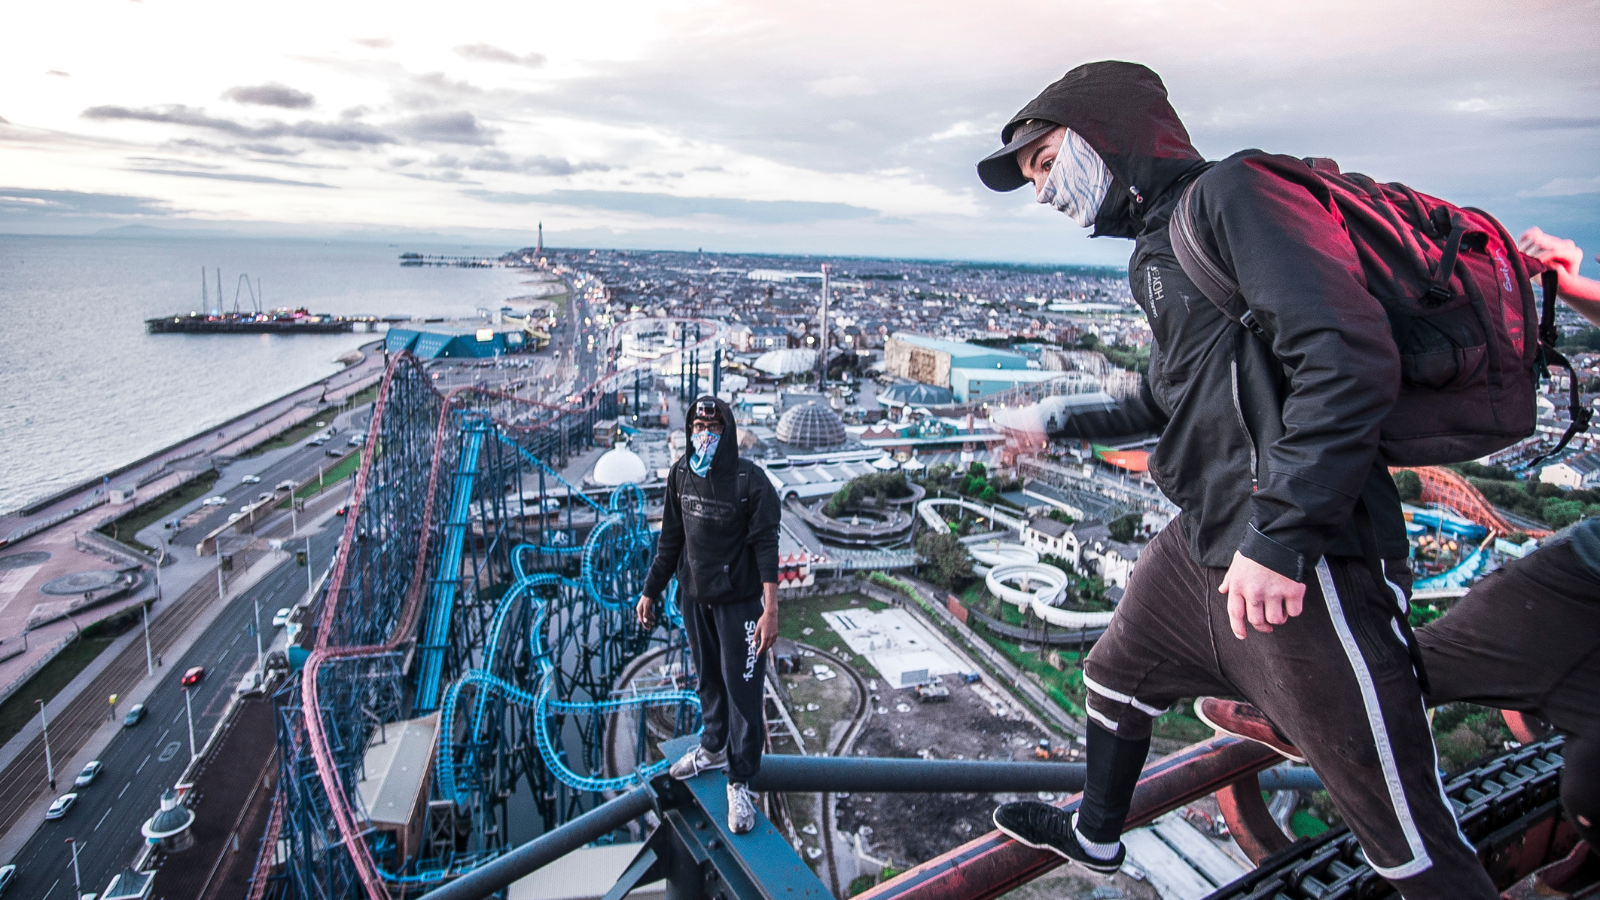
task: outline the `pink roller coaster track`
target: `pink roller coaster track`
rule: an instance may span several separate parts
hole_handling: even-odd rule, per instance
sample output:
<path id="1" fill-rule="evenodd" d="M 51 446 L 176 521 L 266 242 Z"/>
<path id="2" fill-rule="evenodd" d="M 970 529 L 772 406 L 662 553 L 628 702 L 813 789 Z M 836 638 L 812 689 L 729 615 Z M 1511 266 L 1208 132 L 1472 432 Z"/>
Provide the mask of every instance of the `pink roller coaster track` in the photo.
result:
<path id="1" fill-rule="evenodd" d="M 420 611 L 429 539 L 431 535 L 442 453 L 450 422 L 450 413 L 459 396 L 466 393 L 561 413 L 583 413 L 600 401 L 604 385 L 624 373 L 616 370 L 577 392 L 579 396 L 593 391 L 593 397 L 587 404 L 560 406 L 469 386 L 459 387 L 442 396 L 435 436 L 416 564 L 399 621 L 384 644 L 349 647 L 329 647 L 330 624 L 335 620 L 359 517 L 376 454 L 368 454 L 359 468 L 326 595 L 313 648 L 301 675 L 303 721 L 317 773 L 326 794 L 342 843 L 350 854 L 369 900 L 388 900 L 389 894 L 367 845 L 336 766 L 326 732 L 318 695 L 318 671 L 325 661 L 393 653 L 409 639 Z M 269 820 L 251 886 L 249 900 L 262 900 L 285 813 L 281 786 Z M 381 426 L 395 375 L 401 365 L 413 365 L 427 381 L 420 363 L 407 352 L 392 358 L 381 383 L 364 446 L 378 448 Z M 549 423 L 512 428 L 519 431 L 536 431 Z M 712 343 L 709 338 L 695 346 Z"/>

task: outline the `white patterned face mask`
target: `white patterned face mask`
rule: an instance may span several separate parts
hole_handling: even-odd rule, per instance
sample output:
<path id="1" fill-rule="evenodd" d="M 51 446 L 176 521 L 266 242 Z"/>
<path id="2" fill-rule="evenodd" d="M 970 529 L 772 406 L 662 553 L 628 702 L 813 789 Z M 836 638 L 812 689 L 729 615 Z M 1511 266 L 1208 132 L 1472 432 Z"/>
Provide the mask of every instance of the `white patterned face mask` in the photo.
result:
<path id="1" fill-rule="evenodd" d="M 1109 191 L 1112 176 L 1097 152 L 1072 130 L 1065 129 L 1062 145 L 1053 163 L 1045 184 L 1037 195 L 1037 202 L 1050 205 L 1073 220 L 1081 227 L 1092 227 L 1101 204 Z"/>

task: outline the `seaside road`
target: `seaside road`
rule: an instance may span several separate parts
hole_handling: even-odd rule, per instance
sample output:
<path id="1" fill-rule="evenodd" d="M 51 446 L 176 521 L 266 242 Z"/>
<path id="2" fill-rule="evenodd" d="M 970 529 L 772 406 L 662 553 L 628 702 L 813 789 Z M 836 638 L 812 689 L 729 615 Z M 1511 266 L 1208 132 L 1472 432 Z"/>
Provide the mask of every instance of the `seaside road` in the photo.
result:
<path id="1" fill-rule="evenodd" d="M 139 726 L 120 729 L 100 756 L 105 768 L 97 781 L 79 792 L 78 804 L 60 821 L 40 822 L 34 834 L 10 862 L 18 865 L 14 896 L 66 900 L 72 896 L 71 852 L 64 839 L 76 838 L 83 891 L 100 890 L 120 868 L 131 864 L 143 841 L 138 827 L 159 808 L 159 796 L 173 785 L 189 761 L 189 740 L 180 677 L 190 666 L 206 666 L 206 676 L 191 696 L 196 746 L 202 745 L 216 725 L 240 677 L 255 665 L 255 641 L 249 629 L 254 612 L 252 598 L 260 600 L 263 647 L 272 642 L 271 614 L 304 596 L 306 575 L 290 556 L 285 558 L 254 587 L 228 600 L 227 607 L 181 657 L 165 659 L 163 679 L 145 702 L 149 714 Z M 28 781 L 27 804 L 32 802 L 45 778 L 41 751 L 35 770 L 21 768 L 22 758 L 0 777 L 6 791 L 3 822 L 10 824 L 17 811 L 11 783 Z M 333 517 L 324 529 L 312 536 L 313 552 L 323 559 L 332 556 L 345 520 Z M 92 730 L 105 720 L 105 692 L 92 688 L 84 693 L 90 721 L 78 725 Z M 123 684 L 141 678 L 144 661 L 141 642 L 129 647 L 133 670 L 125 674 Z M 76 773 L 57 771 L 58 793 L 67 792 Z M 178 614 L 163 617 L 160 624 L 182 629 L 190 617 Z M 69 755 L 58 748 L 57 725 L 51 722 L 52 747 L 58 758 Z M 215 600 L 215 585 L 210 585 L 206 599 Z"/>
<path id="2" fill-rule="evenodd" d="M 255 484 L 240 483 L 238 474 L 229 474 L 219 481 L 212 495 L 227 497 L 228 503 L 214 508 L 192 524 L 168 535 L 169 544 L 174 548 L 192 548 L 209 533 L 227 522 L 229 516 L 238 512 L 241 506 L 254 501 L 260 493 L 273 492 L 275 485 L 285 480 L 293 480 L 299 483 L 314 479 L 319 470 L 327 470 L 338 464 L 344 456 L 359 449 L 345 444 L 349 432 L 341 431 L 336 439 L 338 443 L 319 448 L 302 446 L 267 468 L 257 473 L 261 481 Z M 329 457 L 325 452 L 329 447 L 342 451 L 340 458 Z"/>

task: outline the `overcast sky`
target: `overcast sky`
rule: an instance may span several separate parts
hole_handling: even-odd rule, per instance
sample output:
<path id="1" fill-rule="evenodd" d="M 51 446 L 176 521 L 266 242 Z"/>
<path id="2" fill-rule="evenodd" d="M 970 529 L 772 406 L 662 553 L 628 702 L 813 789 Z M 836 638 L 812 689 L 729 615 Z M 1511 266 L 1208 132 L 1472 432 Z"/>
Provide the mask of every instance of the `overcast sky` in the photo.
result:
<path id="1" fill-rule="evenodd" d="M 998 128 L 1045 85 L 1079 62 L 1113 58 L 1143 62 L 1160 72 L 1200 151 L 1213 158 L 1247 147 L 1336 158 L 1344 167 L 1495 212 L 1514 233 L 1534 223 L 1600 250 L 1600 2 L 1172 2 L 1168 0 L 781 2 L 385 3 L 53 0 L 9 4 L 0 44 L 0 233 L 84 233 L 125 224 L 304 235 L 447 236 L 512 245 L 528 244 L 539 220 L 550 244 L 1123 264 L 1131 245 L 1114 239 L 1087 240 L 1065 217 L 1032 203 L 1031 191 L 992 195 L 977 182 L 972 164 L 998 143 Z"/>

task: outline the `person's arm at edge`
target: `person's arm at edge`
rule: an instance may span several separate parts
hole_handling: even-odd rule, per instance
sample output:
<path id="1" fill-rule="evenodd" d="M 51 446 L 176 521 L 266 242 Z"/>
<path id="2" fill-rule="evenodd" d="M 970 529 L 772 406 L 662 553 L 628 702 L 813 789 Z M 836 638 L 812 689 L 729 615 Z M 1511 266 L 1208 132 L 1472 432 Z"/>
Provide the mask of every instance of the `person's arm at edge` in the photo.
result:
<path id="1" fill-rule="evenodd" d="M 636 615 L 641 625 L 648 627 L 653 623 L 652 607 L 676 571 L 684 542 L 680 502 L 671 486 L 676 483 L 676 467 L 673 468 L 664 495 L 662 526 L 658 539 L 655 558 L 646 577 L 645 585 L 636 607 Z"/>
<path id="2" fill-rule="evenodd" d="M 1593 325 L 1600 328 L 1600 281 L 1578 275 L 1584 253 L 1573 241 L 1552 236 L 1535 227 L 1529 229 L 1518 238 L 1517 245 L 1521 251 L 1545 264 L 1558 273 L 1558 295 Z"/>
<path id="3" fill-rule="evenodd" d="M 1169 419 L 1156 403 L 1150 387 L 1148 374 L 1141 377 L 1139 394 L 1117 401 L 1113 409 L 1076 411 L 1069 414 L 1054 435 L 1071 438 L 1107 438 L 1161 431 Z"/>
<path id="4" fill-rule="evenodd" d="M 762 584 L 763 612 L 757 623 L 758 653 L 764 653 L 775 645 L 778 634 L 778 622 L 779 532 L 781 513 L 778 496 L 764 470 L 752 464 L 752 507 L 750 521 L 749 546 L 755 557 Z"/>

